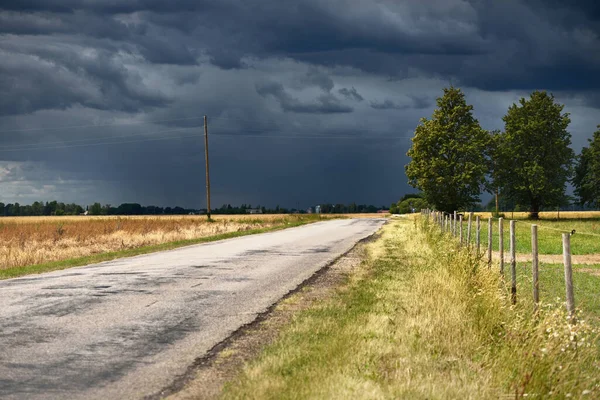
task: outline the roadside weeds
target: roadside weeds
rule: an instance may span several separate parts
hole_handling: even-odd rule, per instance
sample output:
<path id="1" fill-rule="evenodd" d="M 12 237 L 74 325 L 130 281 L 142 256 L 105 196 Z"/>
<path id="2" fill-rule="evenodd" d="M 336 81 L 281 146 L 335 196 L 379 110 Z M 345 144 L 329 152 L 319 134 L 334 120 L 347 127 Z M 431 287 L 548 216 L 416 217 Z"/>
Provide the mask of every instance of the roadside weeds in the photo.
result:
<path id="1" fill-rule="evenodd" d="M 543 304 L 534 319 L 527 304 L 510 306 L 510 295 L 497 273 L 456 243 L 415 221 L 397 220 L 384 227 L 380 239 L 365 246 L 366 260 L 350 273 L 345 284 L 328 297 L 293 315 L 273 340 L 244 366 L 240 374 L 227 382 L 221 396 L 226 399 L 367 398 L 474 398 L 533 398 L 597 397 L 600 392 L 600 359 L 598 351 L 598 327 L 585 321 L 571 324 L 560 304 Z"/>

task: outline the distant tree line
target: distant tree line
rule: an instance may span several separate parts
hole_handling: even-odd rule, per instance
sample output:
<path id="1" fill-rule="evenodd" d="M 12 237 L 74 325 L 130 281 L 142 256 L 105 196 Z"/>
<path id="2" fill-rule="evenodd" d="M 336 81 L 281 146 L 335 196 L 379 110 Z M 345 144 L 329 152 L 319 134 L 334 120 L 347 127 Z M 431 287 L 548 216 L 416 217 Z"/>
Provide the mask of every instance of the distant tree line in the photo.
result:
<path id="1" fill-rule="evenodd" d="M 172 207 L 142 206 L 136 203 L 124 203 L 117 207 L 113 207 L 108 204 L 103 206 L 99 203 L 95 203 L 85 209 L 80 205 L 73 203 L 67 204 L 55 201 L 47 202 L 39 202 L 37 201 L 30 205 L 21 205 L 18 203 L 13 203 L 5 204 L 0 201 L 0 216 L 52 216 L 75 215 L 80 215 L 86 212 L 90 215 L 180 215 L 192 213 L 198 213 L 204 210 L 185 209 L 181 207 Z"/>
<path id="2" fill-rule="evenodd" d="M 566 194 L 566 182 L 573 183 L 579 206 L 600 207 L 600 127 L 577 158 L 571 148 L 571 135 L 567 129 L 571 121 L 568 113 L 563 113 L 564 106 L 556 102 L 554 96 L 544 91 L 534 91 L 528 99 L 521 98 L 518 104 L 511 105 L 503 118 L 505 131 L 484 131 L 473 116 L 473 106 L 466 103 L 465 96 L 459 88 L 444 88 L 444 95 L 437 99 L 437 106 L 430 120 L 424 117 L 416 128 L 411 147 L 407 154 L 412 159 L 406 167 L 410 185 L 421 190 L 424 201 L 439 210 L 449 212 L 456 210 L 473 209 L 480 201 L 479 195 L 485 191 L 499 198 L 498 203 L 509 204 L 529 211 L 531 218 L 538 219 L 540 210 L 568 205 L 572 200 Z"/>
<path id="3" fill-rule="evenodd" d="M 21 205 L 17 203 L 4 204 L 0 201 L 0 216 L 45 216 L 80 215 L 86 213 L 90 215 L 172 215 L 205 214 L 206 209 L 189 209 L 178 207 L 143 206 L 137 203 L 124 203 L 116 207 L 107 204 L 103 205 L 97 202 L 85 208 L 74 203 L 68 204 L 56 201 L 46 202 L 36 202 L 30 205 Z M 308 210 L 303 210 L 283 208 L 278 205 L 274 208 L 269 208 L 244 204 L 240 206 L 234 206 L 226 204 L 217 209 L 212 210 L 212 214 L 248 214 L 250 210 L 258 209 L 264 214 L 275 214 L 306 213 Z M 373 213 L 385 207 L 378 207 L 371 205 L 358 205 L 354 203 L 347 205 L 326 203 L 321 205 L 321 213 L 331 214 L 342 213 Z"/>
<path id="4" fill-rule="evenodd" d="M 84 208 L 79 205 L 73 203 L 67 204 L 55 201 L 49 202 L 37 202 L 37 201 L 30 205 L 20 205 L 18 202 L 13 204 L 12 203 L 6 204 L 0 202 L 0 216 L 39 216 L 62 215 L 78 215 L 84 212 Z"/>
<path id="5" fill-rule="evenodd" d="M 238 207 L 226 204 L 211 212 L 214 214 L 247 214 L 249 210 L 259 210 L 264 214 L 275 214 L 304 213 L 308 211 L 304 209 L 288 208 L 283 208 L 278 205 L 274 208 L 268 208 L 259 205 L 255 206 L 243 204 Z M 347 204 L 340 204 L 323 203 L 319 205 L 322 214 L 336 214 L 359 213 L 375 213 L 381 209 L 386 209 L 386 206 L 377 207 L 373 205 L 360 204 L 353 203 Z M 315 207 L 312 207 L 312 211 L 315 212 Z"/>

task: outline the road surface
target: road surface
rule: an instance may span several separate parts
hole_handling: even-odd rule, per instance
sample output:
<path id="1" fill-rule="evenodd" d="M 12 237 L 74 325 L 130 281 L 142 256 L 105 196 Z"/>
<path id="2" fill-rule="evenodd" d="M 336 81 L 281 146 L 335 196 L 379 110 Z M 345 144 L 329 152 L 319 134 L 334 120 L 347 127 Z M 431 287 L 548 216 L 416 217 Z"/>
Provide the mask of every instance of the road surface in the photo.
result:
<path id="1" fill-rule="evenodd" d="M 183 374 L 192 363 L 240 327 L 253 321 L 257 316 L 324 266 L 353 247 L 357 241 L 372 234 L 385 222 L 381 219 L 353 219 L 327 221 L 265 234 L 254 235 L 27 277 L 0 281 L 0 399 L 76 399 L 141 398 L 158 393 Z"/>

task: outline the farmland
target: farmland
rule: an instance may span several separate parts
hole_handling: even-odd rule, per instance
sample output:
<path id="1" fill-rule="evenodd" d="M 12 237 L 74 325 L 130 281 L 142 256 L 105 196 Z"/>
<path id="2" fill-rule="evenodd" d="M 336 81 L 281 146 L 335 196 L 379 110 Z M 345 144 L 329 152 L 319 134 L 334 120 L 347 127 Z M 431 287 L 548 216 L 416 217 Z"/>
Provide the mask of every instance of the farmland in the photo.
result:
<path id="1" fill-rule="evenodd" d="M 531 253 L 531 224 L 538 225 L 539 254 L 554 255 L 562 255 L 562 233 L 569 233 L 575 230 L 575 234 L 571 238 L 571 246 L 573 255 L 596 255 L 600 256 L 600 212 L 561 212 L 561 219 L 556 219 L 556 212 L 550 213 L 541 213 L 541 219 L 537 221 L 527 220 L 527 213 L 505 213 L 503 228 L 505 253 L 509 248 L 509 221 L 512 219 L 516 220 L 516 253 Z M 489 213 L 474 213 L 481 217 L 481 240 L 483 248 L 487 247 L 488 233 L 488 218 L 492 215 Z M 499 251 L 498 218 L 493 218 L 492 245 L 494 251 Z M 475 241 L 475 221 L 473 220 L 472 230 L 473 228 L 472 241 Z M 463 220 L 463 232 L 466 236 L 467 222 Z"/>
<path id="2" fill-rule="evenodd" d="M 198 242 L 210 238 L 218 239 L 282 228 L 318 221 L 325 217 L 318 215 L 240 215 L 238 216 L 215 216 L 212 221 L 208 221 L 205 216 L 160 216 L 146 217 L 142 216 L 120 217 L 21 217 L 0 219 L 0 273 L 10 271 L 20 274 L 17 270 L 37 265 L 61 262 L 67 260 L 81 260 L 70 264 L 77 265 L 152 251 L 154 246 L 161 246 L 153 250 L 160 250 Z M 69 265 L 56 265 L 50 269 L 62 268 Z M 171 242 L 172 246 L 162 246 Z"/>

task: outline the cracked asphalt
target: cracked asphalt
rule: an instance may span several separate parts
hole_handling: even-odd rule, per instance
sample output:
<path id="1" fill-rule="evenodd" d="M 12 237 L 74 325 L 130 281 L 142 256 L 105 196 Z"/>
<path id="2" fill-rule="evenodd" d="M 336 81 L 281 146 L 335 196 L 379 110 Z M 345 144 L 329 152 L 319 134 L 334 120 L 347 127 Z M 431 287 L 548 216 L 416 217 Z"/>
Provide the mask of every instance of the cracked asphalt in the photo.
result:
<path id="1" fill-rule="evenodd" d="M 119 398 L 135 399 L 155 395 L 185 373 L 189 366 L 243 325 L 250 323 L 260 314 L 323 267 L 352 248 L 358 241 L 374 233 L 385 223 L 385 219 L 346 219 L 321 222 L 281 231 L 243 237 L 27 277 L 0 281 L 0 399 L 96 399 Z"/>

